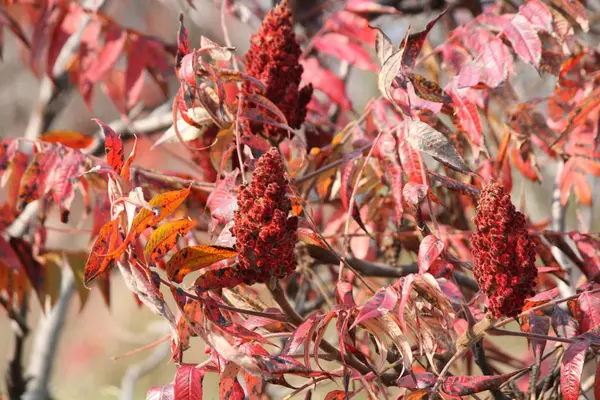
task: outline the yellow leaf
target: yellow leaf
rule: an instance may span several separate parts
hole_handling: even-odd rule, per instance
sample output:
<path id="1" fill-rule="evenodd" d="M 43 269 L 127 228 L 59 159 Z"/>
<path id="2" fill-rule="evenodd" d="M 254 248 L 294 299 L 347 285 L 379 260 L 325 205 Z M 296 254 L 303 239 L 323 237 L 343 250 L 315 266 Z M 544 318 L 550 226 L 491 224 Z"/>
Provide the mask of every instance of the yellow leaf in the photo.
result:
<path id="1" fill-rule="evenodd" d="M 187 218 L 175 221 L 169 222 L 161 226 L 152 233 L 145 247 L 144 255 L 148 263 L 153 263 L 164 255 L 176 245 L 178 238 L 186 235 L 193 226 L 193 222 Z"/>

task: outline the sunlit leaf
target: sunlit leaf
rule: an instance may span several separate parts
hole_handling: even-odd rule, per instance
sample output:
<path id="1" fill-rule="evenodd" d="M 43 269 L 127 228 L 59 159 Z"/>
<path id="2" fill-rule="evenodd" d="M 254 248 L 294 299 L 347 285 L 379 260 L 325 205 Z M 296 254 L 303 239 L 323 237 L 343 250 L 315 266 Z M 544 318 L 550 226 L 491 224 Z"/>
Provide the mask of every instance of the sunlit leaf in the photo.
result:
<path id="1" fill-rule="evenodd" d="M 203 245 L 201 246 L 195 246 L 187 247 L 179 251 L 172 256 L 167 263 L 166 269 L 167 275 L 172 282 L 180 283 L 187 274 L 209 266 L 217 262 L 237 256 L 237 252 L 231 249 L 218 246 Z"/>
<path id="2" fill-rule="evenodd" d="M 151 264 L 155 262 L 175 246 L 179 237 L 184 237 L 190 230 L 193 226 L 193 222 L 189 219 L 180 219 L 182 220 L 172 221 L 167 223 L 154 230 L 147 242 L 144 251 L 144 255 L 147 262 Z"/>

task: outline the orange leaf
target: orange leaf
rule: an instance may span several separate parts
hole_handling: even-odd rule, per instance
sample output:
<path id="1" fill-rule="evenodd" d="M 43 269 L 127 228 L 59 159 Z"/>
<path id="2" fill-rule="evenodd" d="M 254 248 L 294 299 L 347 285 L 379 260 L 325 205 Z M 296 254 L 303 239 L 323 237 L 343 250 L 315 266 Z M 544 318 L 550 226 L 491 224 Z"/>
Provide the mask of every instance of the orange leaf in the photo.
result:
<path id="1" fill-rule="evenodd" d="M 178 238 L 184 236 L 189 232 L 193 225 L 192 221 L 188 219 L 180 219 L 182 220 L 172 221 L 161 226 L 152 233 L 145 247 L 144 255 L 148 263 L 153 263 L 163 256 L 176 245 Z"/>
<path id="2" fill-rule="evenodd" d="M 102 275 L 111 264 L 115 257 L 107 257 L 103 255 L 117 247 L 120 236 L 118 231 L 120 218 L 110 221 L 103 226 L 94 244 L 84 269 L 84 284 L 87 285 L 92 280 Z"/>
<path id="3" fill-rule="evenodd" d="M 153 208 L 154 212 L 146 208 L 141 209 L 137 216 L 133 220 L 129 231 L 121 246 L 113 252 L 105 255 L 111 256 L 124 251 L 126 247 L 130 242 L 147 228 L 154 226 L 166 218 L 176 210 L 180 206 L 190 193 L 191 185 L 188 188 L 176 191 L 167 192 L 157 195 L 150 200 L 149 205 Z"/>
<path id="4" fill-rule="evenodd" d="M 40 140 L 44 142 L 51 143 L 59 143 L 65 146 L 69 147 L 73 149 L 84 149 L 89 147 L 94 141 L 93 136 L 89 136 L 82 133 L 76 131 L 64 130 L 56 130 L 54 131 L 49 131 L 45 133 L 40 136 Z"/>
<path id="5" fill-rule="evenodd" d="M 184 248 L 172 256 L 168 262 L 166 267 L 167 275 L 172 282 L 180 283 L 186 275 L 192 272 L 208 266 L 214 263 L 236 256 L 238 253 L 228 248 L 217 246 L 204 245 L 202 246 L 195 246 Z"/>

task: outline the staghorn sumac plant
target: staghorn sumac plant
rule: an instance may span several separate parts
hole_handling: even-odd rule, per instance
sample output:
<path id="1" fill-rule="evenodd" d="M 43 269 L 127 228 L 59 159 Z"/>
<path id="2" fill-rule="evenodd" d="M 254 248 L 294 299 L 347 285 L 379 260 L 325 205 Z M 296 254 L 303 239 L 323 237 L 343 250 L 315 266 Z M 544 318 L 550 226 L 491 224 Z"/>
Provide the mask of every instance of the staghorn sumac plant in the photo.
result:
<path id="1" fill-rule="evenodd" d="M 0 4 L 0 21 L 19 41 L 34 72 L 58 83 L 64 75 L 90 108 L 92 87 L 102 85 L 121 117 L 115 124 L 96 119 L 98 134 L 43 129 L 37 137 L 7 138 L 0 141 L 0 174 L 4 194 L 0 210 L 0 299 L 7 316 L 20 328 L 16 336 L 21 344 L 30 328 L 24 317 L 33 300 L 61 304 L 56 279 L 71 268 L 83 302 L 88 289 L 99 290 L 110 303 L 110 281 L 122 279 L 137 301 L 162 319 L 169 328 L 169 357 L 176 374 L 145 389 L 148 399 L 202 399 L 207 381 L 216 381 L 221 399 L 260 399 L 299 395 L 330 399 L 365 398 L 576 398 L 600 394 L 600 381 L 587 375 L 599 368 L 595 359 L 600 321 L 600 241 L 594 216 L 594 181 L 600 174 L 600 54 L 598 48 L 597 5 L 576 0 L 434 3 L 424 9 L 373 1 L 351 0 L 305 10 L 321 27 L 310 26 L 297 1 L 293 12 L 286 0 L 266 11 L 250 0 L 223 2 L 220 17 L 251 25 L 262 20 L 243 53 L 232 45 L 224 22 L 224 44 L 202 36 L 196 45 L 188 30 L 197 12 L 182 13 L 170 44 L 116 23 L 99 2 L 94 6 L 68 1 L 15 1 Z M 89 217 L 91 235 L 84 262 L 75 263 L 82 252 L 48 246 L 53 209 L 62 223 Z M 140 165 L 140 157 L 169 149 L 194 172 L 169 171 L 161 161 L 154 170 Z M 169 109 L 143 110 L 140 94 L 153 80 L 169 99 Z M 30 389 L 16 355 L 7 380 L 7 391 L 16 398 Z M 190 348 L 203 345 L 208 359 L 196 359 Z M 509 347 L 521 339 L 528 348 L 519 355 Z M 73 204 L 80 198 L 85 207 L 76 213 Z"/>

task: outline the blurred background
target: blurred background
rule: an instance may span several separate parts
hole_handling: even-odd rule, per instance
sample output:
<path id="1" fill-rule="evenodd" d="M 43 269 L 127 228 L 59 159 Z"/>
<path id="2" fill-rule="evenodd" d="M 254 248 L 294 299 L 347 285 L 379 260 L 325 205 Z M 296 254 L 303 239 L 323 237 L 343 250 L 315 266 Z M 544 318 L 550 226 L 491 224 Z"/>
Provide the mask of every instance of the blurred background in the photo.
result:
<path id="1" fill-rule="evenodd" d="M 136 304 L 133 296 L 120 279 L 112 279 L 110 307 L 106 304 L 95 286 L 89 293 L 77 293 L 71 298 L 54 362 L 51 383 L 52 392 L 56 399 L 142 399 L 150 386 L 168 384 L 173 378 L 176 368 L 168 360 L 168 341 L 151 349 L 113 360 L 117 357 L 164 338 L 169 332 L 163 320 Z M 0 120 L 2 124 L 1 137 L 23 137 L 40 122 L 45 130 L 73 130 L 93 135 L 98 127 L 90 118 L 99 118 L 106 123 L 119 122 L 119 111 L 101 90 L 94 91 L 90 111 L 85 105 L 78 91 L 67 87 L 44 115 L 40 115 L 40 104 L 47 104 L 42 81 L 28 67 L 28 53 L 5 27 L 3 57 L 0 66 Z M 168 43 L 175 43 L 178 25 L 178 14 L 183 11 L 192 47 L 197 47 L 201 34 L 221 44 L 225 43 L 221 20 L 220 1 L 193 0 L 194 10 L 186 0 L 105 0 L 101 10 L 123 25 L 157 37 Z M 399 42 L 410 22 L 414 32 L 420 29 L 444 6 L 444 0 L 418 1 L 380 2 L 389 5 L 401 5 L 407 11 L 405 16 L 382 17 L 373 22 L 387 33 L 395 44 Z M 520 174 L 513 174 L 515 203 L 526 204 L 527 212 L 534 220 L 548 217 L 550 210 L 555 166 L 542 164 L 544 175 L 550 178 L 540 185 L 520 181 Z M 224 13 L 224 23 L 239 56 L 248 50 L 250 35 L 257 30 L 261 19 L 252 11 L 269 9 L 270 1 L 235 1 L 239 18 Z M 48 248 L 75 250 L 89 249 L 91 222 L 73 219 L 66 225 L 61 224 L 58 215 L 52 214 L 48 220 Z M 149 151 L 154 140 L 168 127 L 168 123 L 152 135 L 139 139 L 136 163 L 145 167 L 187 172 L 189 167 L 172 155 L 182 150 L 177 143 Z M 369 99 L 378 94 L 376 74 L 352 69 L 348 78 L 348 92 L 356 111 L 360 113 Z M 24 368 L 34 368 L 43 355 L 35 353 L 37 335 L 43 340 L 46 323 L 39 303 L 32 297 L 28 321 L 32 331 L 24 346 Z M 548 79 L 545 85 L 531 68 L 514 80 L 516 90 L 525 97 L 530 92 L 541 98 L 550 93 L 555 81 Z M 292 4 L 296 17 L 303 22 L 297 29 L 309 34 L 317 31 L 321 23 L 318 12 L 311 14 L 320 1 L 297 1 Z M 1 312 L 0 317 L 0 374 L 4 376 L 15 345 L 10 320 Z M 150 108 L 160 106 L 165 100 L 157 86 L 145 85 L 141 97 L 145 106 Z M 200 340 L 192 339 L 192 349 L 185 353 L 184 360 L 198 362 L 205 358 Z M 205 398 L 218 398 L 216 374 L 209 374 L 205 380 Z M 600 221 L 591 209 L 583 207 L 580 211 L 592 230 L 600 229 Z M 572 206 L 567 213 L 566 230 L 577 226 L 578 218 Z M 445 39 L 445 29 L 436 27 L 429 37 L 434 44 Z M 326 1 L 328 9 L 342 8 L 345 1 Z M 77 199 L 71 215 L 81 215 L 81 199 Z M 173 76 L 169 84 L 172 96 L 178 85 Z M 171 99 L 161 113 L 169 116 Z M 0 382 L 0 393 L 7 393 L 3 378 Z M 525 350 L 525 341 L 518 341 L 516 349 Z M 85 263 L 85 254 L 73 262 Z M 595 198 L 600 193 L 594 181 Z M 88 297 L 82 309 L 82 295 Z M 132 148 L 129 141 L 126 155 Z M 6 195 L 2 188 L 0 200 Z"/>

